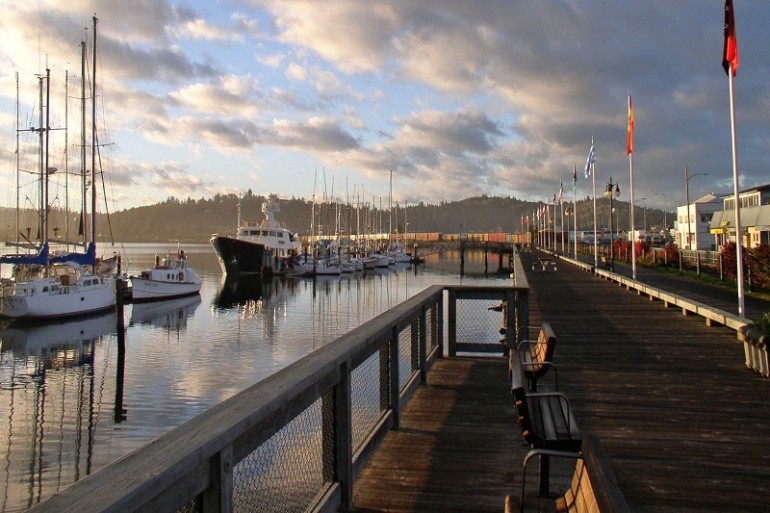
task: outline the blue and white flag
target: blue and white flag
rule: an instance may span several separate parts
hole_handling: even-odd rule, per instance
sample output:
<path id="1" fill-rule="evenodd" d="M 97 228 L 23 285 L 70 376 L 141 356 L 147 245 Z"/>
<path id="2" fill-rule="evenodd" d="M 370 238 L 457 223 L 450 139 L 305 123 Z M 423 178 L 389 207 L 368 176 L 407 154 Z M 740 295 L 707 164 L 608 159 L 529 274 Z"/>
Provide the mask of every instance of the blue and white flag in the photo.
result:
<path id="1" fill-rule="evenodd" d="M 587 180 L 591 175 L 591 166 L 595 163 L 594 146 L 593 143 L 589 151 L 584 169 L 584 176 Z"/>

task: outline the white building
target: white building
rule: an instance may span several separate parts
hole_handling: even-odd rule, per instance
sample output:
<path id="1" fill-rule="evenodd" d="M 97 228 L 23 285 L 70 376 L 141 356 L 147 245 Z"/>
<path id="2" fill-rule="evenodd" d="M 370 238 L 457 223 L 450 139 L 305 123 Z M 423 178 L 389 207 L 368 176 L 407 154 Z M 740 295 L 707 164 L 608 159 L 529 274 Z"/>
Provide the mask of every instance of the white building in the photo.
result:
<path id="1" fill-rule="evenodd" d="M 677 221 L 675 226 L 677 247 L 681 249 L 704 250 L 716 250 L 717 248 L 714 238 L 709 232 L 713 214 L 723 209 L 723 199 L 711 192 L 686 206 L 677 207 Z"/>
<path id="2" fill-rule="evenodd" d="M 739 192 L 740 202 L 740 211 L 742 234 L 742 246 L 747 247 L 756 247 L 763 243 L 770 244 L 770 184 L 760 186 Z M 723 210 L 715 213 L 710 224 L 710 232 L 714 238 L 716 247 L 720 247 L 728 241 L 735 242 L 735 194 L 730 194 L 723 198 Z"/>

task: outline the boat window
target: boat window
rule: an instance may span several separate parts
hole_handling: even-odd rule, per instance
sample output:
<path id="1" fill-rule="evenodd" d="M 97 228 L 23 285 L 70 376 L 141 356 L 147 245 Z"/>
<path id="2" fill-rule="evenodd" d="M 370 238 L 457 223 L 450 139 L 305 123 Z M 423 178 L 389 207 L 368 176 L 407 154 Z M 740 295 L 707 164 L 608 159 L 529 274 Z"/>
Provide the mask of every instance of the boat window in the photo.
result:
<path id="1" fill-rule="evenodd" d="M 283 232 L 278 232 L 277 235 L 279 238 L 283 238 Z"/>
<path id="2" fill-rule="evenodd" d="M 42 292 L 47 292 L 49 290 L 48 286 L 44 286 L 42 290 Z"/>

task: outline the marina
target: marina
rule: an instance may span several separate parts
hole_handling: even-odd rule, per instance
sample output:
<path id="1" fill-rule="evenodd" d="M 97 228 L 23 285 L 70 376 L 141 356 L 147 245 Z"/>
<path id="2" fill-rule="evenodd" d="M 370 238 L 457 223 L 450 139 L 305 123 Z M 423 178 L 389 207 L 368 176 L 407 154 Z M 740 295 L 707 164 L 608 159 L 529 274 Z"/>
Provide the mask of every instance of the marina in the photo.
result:
<path id="1" fill-rule="evenodd" d="M 121 358 L 115 312 L 77 320 L 42 324 L 9 325 L 10 319 L 0 319 L 0 434 L 0 452 L 7 457 L 0 481 L 0 511 L 17 512 L 25 509 L 273 373 L 436 282 L 507 282 L 507 276 L 492 275 L 488 278 L 459 278 L 457 251 L 431 255 L 421 267 L 403 265 L 337 277 L 281 279 L 225 278 L 210 244 L 186 245 L 184 251 L 202 278 L 201 294 L 168 301 L 130 304 L 125 305 L 125 353 Z M 153 266 L 155 254 L 164 254 L 173 248 L 149 244 L 127 244 L 123 265 L 128 275 Z M 468 254 L 468 271 L 483 274 L 483 253 L 475 252 Z"/>

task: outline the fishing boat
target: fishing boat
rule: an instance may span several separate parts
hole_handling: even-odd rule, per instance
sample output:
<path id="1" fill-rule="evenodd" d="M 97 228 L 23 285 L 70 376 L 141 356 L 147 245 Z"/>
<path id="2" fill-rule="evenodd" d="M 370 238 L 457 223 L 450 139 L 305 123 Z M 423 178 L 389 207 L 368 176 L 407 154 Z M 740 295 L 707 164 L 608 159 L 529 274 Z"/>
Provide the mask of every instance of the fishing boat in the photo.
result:
<path id="1" fill-rule="evenodd" d="M 241 206 L 239 201 L 238 208 L 238 229 L 235 237 L 214 235 L 210 241 L 215 250 L 224 273 L 256 274 L 268 270 L 275 274 L 281 274 L 290 270 L 295 257 L 302 248 L 300 238 L 278 223 L 274 214 L 281 212 L 278 196 L 272 193 L 262 205 L 262 211 L 265 217 L 261 222 L 251 221 L 241 222 Z"/>
<path id="2" fill-rule="evenodd" d="M 139 276 L 129 276 L 132 292 L 132 298 L 134 302 L 142 302 L 162 300 L 194 295 L 200 292 L 202 280 L 195 270 L 189 266 L 187 258 L 182 249 L 174 256 L 168 256 L 160 259 L 156 254 L 156 261 L 154 267 L 143 271 Z"/>
<path id="3" fill-rule="evenodd" d="M 61 318 L 87 315 L 113 308 L 116 302 L 115 276 L 110 274 L 96 274 L 96 218 L 95 211 L 97 187 L 92 185 L 91 240 L 85 253 L 72 252 L 53 256 L 49 254 L 47 214 L 50 208 L 47 193 L 49 175 L 55 171 L 47 166 L 47 153 L 42 150 L 48 147 L 48 138 L 51 131 L 49 105 L 40 105 L 40 139 L 41 155 L 39 172 L 45 193 L 41 198 L 40 216 L 42 240 L 41 250 L 35 257 L 27 259 L 17 255 L 0 257 L 0 263 L 12 263 L 17 280 L 2 289 L 2 314 L 13 318 L 36 319 Z M 91 138 L 91 182 L 95 185 L 97 177 L 95 148 L 97 144 L 96 137 L 96 119 L 92 115 Z M 94 103 L 96 96 L 96 28 L 97 18 L 93 17 L 93 61 L 91 99 Z M 46 70 L 46 74 L 40 78 L 40 97 L 42 103 L 43 87 L 50 95 L 50 70 Z M 25 268 L 40 271 L 37 275 L 30 273 L 24 276 Z"/>

